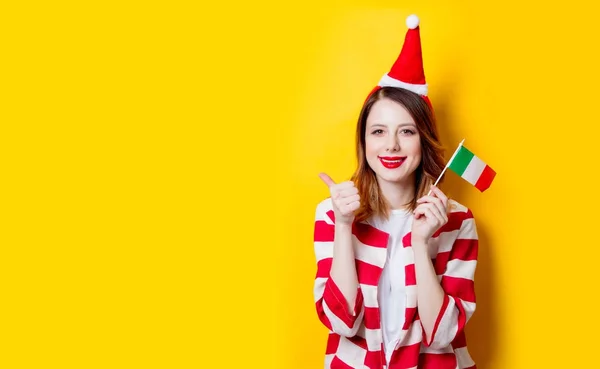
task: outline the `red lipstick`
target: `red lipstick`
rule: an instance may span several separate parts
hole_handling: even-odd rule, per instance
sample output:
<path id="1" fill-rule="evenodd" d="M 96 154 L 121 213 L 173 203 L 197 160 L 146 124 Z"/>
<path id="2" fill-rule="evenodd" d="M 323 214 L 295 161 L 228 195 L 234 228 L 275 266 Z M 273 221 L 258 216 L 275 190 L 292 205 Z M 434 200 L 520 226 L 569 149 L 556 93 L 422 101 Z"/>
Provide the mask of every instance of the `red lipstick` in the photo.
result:
<path id="1" fill-rule="evenodd" d="M 401 166 L 404 161 L 405 161 L 406 157 L 394 156 L 380 156 L 378 157 L 383 166 L 389 169 L 395 169 Z"/>

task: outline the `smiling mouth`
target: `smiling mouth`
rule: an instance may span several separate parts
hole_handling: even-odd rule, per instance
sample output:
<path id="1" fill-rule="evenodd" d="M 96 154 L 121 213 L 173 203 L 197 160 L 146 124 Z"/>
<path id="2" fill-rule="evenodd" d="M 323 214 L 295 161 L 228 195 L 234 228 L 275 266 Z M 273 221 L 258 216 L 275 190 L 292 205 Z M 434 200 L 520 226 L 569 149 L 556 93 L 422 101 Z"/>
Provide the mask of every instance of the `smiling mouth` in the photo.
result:
<path id="1" fill-rule="evenodd" d="M 397 156 L 393 157 L 383 156 L 385 157 L 379 156 L 381 157 L 378 157 L 383 166 L 389 169 L 395 169 L 401 166 L 404 161 L 405 161 L 406 157 L 401 157 Z"/>

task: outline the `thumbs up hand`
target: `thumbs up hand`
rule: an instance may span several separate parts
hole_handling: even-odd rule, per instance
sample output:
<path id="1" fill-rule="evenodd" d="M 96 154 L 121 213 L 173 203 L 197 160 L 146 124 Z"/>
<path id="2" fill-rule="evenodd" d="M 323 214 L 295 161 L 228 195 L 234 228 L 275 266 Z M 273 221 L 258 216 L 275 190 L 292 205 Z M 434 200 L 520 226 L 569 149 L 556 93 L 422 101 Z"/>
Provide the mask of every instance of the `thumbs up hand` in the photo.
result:
<path id="1" fill-rule="evenodd" d="M 337 184 L 325 173 L 321 173 L 319 176 L 324 183 L 328 186 L 331 195 L 335 217 L 335 222 L 347 225 L 351 225 L 355 217 L 354 212 L 360 208 L 360 197 L 357 189 L 352 181 L 347 181 Z"/>

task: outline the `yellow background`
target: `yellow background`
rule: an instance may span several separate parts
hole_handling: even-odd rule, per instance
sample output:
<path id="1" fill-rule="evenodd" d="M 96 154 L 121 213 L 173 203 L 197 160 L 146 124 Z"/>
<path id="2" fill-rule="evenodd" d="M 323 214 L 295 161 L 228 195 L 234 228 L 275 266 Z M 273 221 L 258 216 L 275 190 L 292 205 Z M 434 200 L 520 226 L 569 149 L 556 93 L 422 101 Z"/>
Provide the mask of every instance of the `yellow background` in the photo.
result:
<path id="1" fill-rule="evenodd" d="M 315 270 L 312 243 L 313 208 L 328 192 L 316 175 L 323 170 L 340 182 L 353 171 L 353 135 L 356 116 L 364 97 L 396 58 L 406 31 L 405 16 L 415 12 L 421 19 L 425 71 L 449 156 L 463 137 L 466 145 L 499 173 L 490 190 L 482 194 L 449 172 L 445 192 L 471 208 L 477 218 L 481 241 L 477 282 L 478 309 L 468 328 L 469 349 L 481 369 L 594 367 L 598 326 L 593 296 L 597 290 L 597 147 L 597 11 L 583 1 L 532 6 L 526 2 L 412 1 L 225 2 L 56 2 L 4 3 L 0 14 L 0 152 L 2 221 L 0 227 L 0 368 L 274 368 L 305 369 L 322 367 L 326 331 L 318 322 L 312 300 L 312 283 Z"/>

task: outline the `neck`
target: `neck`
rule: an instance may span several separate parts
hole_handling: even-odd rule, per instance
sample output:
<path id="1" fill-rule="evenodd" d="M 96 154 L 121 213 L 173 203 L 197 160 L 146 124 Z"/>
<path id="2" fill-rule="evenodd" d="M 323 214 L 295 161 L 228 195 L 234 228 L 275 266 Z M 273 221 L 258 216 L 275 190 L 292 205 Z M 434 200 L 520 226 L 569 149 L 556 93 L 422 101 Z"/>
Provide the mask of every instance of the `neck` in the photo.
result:
<path id="1" fill-rule="evenodd" d="M 383 181 L 378 178 L 378 183 L 382 193 L 384 197 L 390 205 L 392 210 L 398 209 L 402 209 L 406 208 L 409 203 L 413 200 L 415 192 L 415 184 L 414 177 L 404 183 L 396 183 Z"/>

